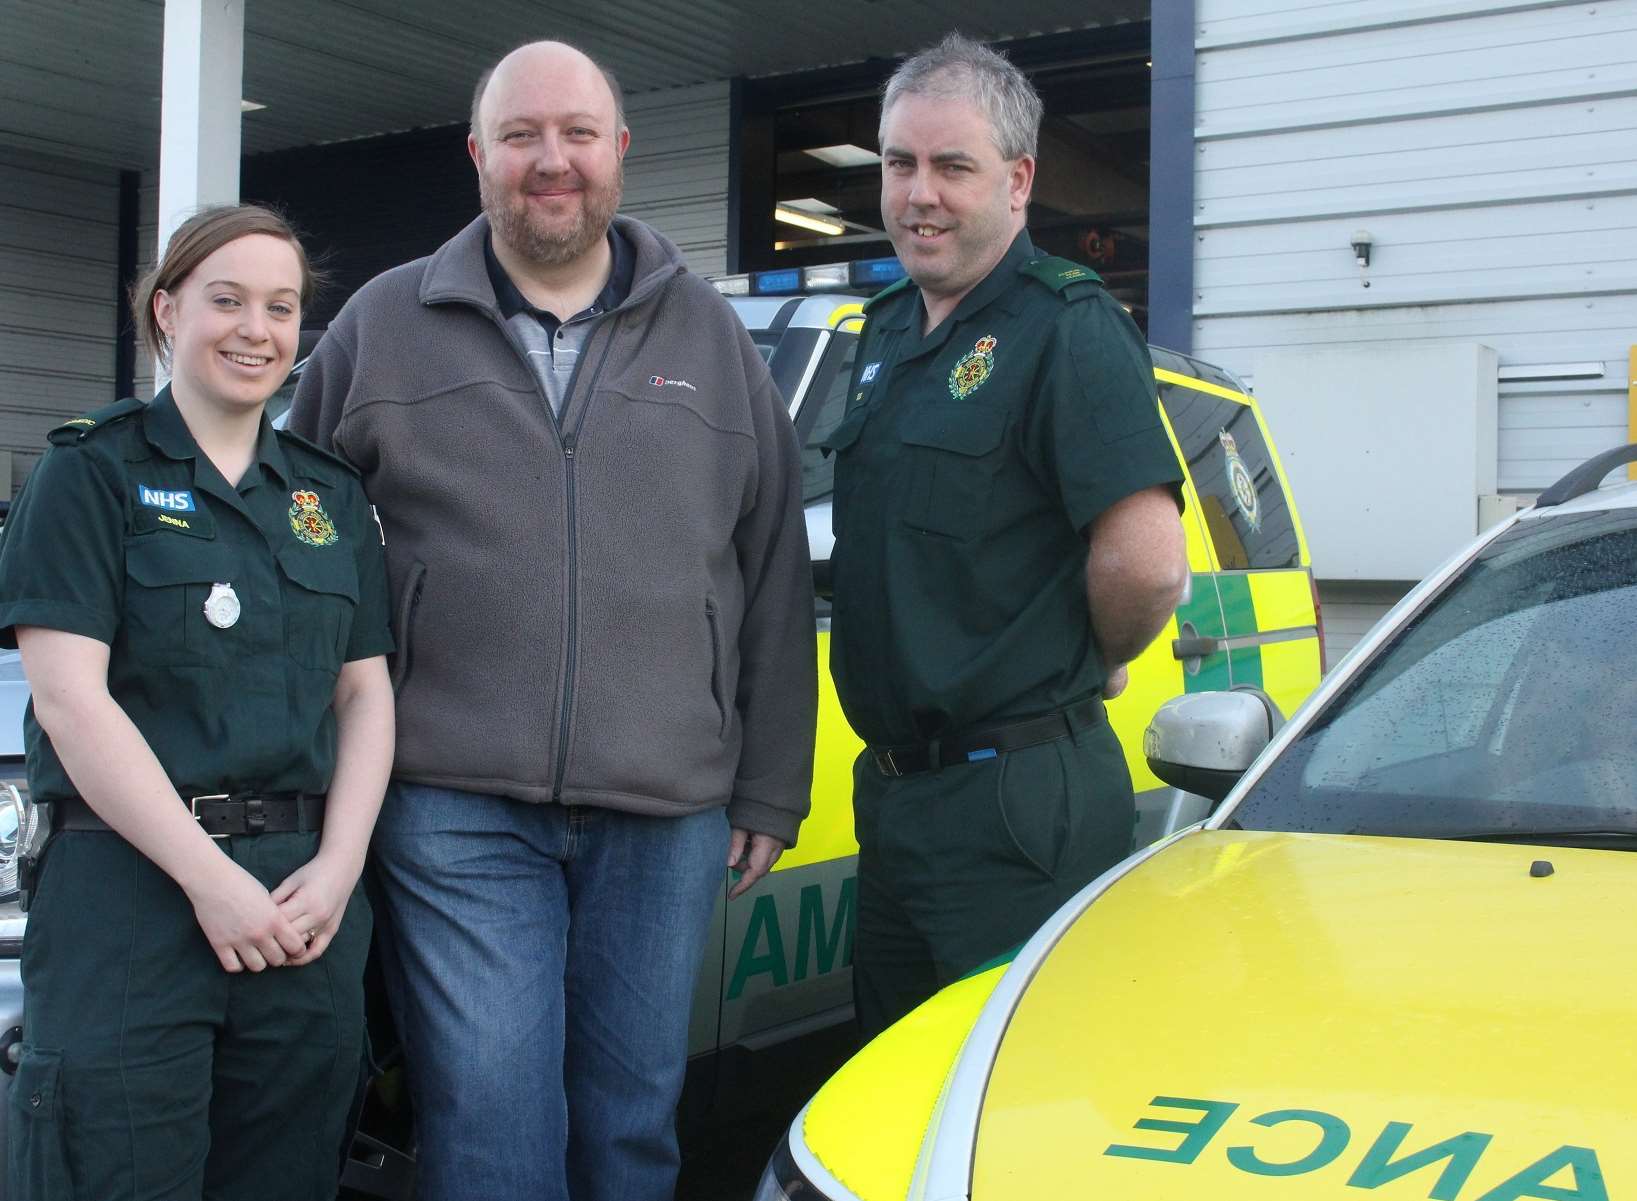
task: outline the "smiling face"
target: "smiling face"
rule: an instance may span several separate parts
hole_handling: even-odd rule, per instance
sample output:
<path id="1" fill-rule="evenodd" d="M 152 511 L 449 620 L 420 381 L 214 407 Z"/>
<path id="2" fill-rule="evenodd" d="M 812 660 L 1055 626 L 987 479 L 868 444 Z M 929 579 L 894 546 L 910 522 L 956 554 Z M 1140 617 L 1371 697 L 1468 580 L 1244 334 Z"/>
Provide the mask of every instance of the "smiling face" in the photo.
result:
<path id="1" fill-rule="evenodd" d="M 478 170 L 482 203 L 495 237 L 520 257 L 545 267 L 573 262 L 603 238 L 622 198 L 622 159 L 630 136 L 619 126 L 613 96 L 599 69 L 581 53 L 561 44 L 541 43 L 515 50 L 496 67 L 479 107 L 480 122 L 467 143 Z"/>
<path id="2" fill-rule="evenodd" d="M 883 117 L 881 215 L 898 256 L 929 302 L 950 308 L 995 267 L 1023 227 L 1034 173 L 1033 157 L 1004 160 L 996 147 L 988 120 L 977 106 L 964 99 L 913 93 L 900 96 Z"/>
<path id="3" fill-rule="evenodd" d="M 202 403 L 231 414 L 260 408 L 283 381 L 292 367 L 299 336 L 302 265 L 295 249 L 288 241 L 266 234 L 251 234 L 226 243 L 208 256 L 172 290 L 157 290 L 153 300 L 154 320 L 172 347 L 172 390 L 192 403 Z"/>

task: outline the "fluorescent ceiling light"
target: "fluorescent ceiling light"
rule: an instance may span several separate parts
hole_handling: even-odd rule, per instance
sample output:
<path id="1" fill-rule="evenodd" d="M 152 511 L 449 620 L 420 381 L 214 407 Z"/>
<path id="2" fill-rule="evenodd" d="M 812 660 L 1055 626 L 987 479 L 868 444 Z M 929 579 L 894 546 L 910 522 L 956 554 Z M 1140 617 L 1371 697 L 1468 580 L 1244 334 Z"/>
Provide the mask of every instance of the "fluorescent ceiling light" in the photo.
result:
<path id="1" fill-rule="evenodd" d="M 241 113 L 245 113 L 265 109 L 268 105 L 246 99 L 240 99 Z"/>
<path id="2" fill-rule="evenodd" d="M 809 197 L 797 199 L 789 199 L 778 202 L 779 207 L 785 208 L 809 214 L 825 216 L 837 214 L 840 210 L 834 206 L 816 198 Z"/>
<path id="3" fill-rule="evenodd" d="M 843 144 L 831 146 L 807 149 L 805 153 L 835 167 L 855 167 L 875 164 L 881 161 L 880 155 L 852 144 Z"/>
<path id="4" fill-rule="evenodd" d="M 808 214 L 778 205 L 774 211 L 775 220 L 829 236 L 840 236 L 847 229 L 843 223 Z"/>

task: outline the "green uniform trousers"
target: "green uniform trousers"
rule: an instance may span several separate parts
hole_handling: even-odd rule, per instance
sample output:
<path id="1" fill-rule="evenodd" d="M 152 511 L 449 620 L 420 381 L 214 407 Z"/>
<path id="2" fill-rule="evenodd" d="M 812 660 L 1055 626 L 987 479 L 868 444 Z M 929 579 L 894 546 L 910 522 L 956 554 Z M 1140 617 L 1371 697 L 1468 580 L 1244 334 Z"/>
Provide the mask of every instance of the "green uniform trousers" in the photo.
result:
<path id="1" fill-rule="evenodd" d="M 1052 913 L 1090 881 L 1129 853 L 1136 814 L 1131 783 L 1119 743 L 1106 724 L 990 759 L 894 778 L 882 776 L 868 750 L 854 763 L 855 826 L 859 845 L 857 933 L 853 966 L 855 1006 L 863 1038 L 870 1039 L 941 988 L 1021 945 Z"/>
<path id="2" fill-rule="evenodd" d="M 345 1139 L 364 1076 L 363 972 L 372 921 L 362 890 L 355 891 L 338 933 L 322 957 L 310 966 L 228 974 L 219 964 L 182 889 L 115 833 L 70 831 L 55 836 L 44 858 L 29 915 L 22 961 L 25 1001 L 23 1055 L 9 1095 L 11 1196 L 34 1201 L 326 1201 L 336 1197 Z M 283 833 L 226 839 L 217 845 L 271 889 L 317 851 L 317 833 Z"/>

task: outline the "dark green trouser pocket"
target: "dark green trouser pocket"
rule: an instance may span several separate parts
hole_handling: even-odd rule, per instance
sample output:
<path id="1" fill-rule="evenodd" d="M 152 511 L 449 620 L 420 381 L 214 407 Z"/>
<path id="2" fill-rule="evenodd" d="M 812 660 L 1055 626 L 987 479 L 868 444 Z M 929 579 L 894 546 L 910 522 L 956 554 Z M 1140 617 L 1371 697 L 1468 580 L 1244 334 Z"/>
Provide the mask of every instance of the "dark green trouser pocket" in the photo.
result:
<path id="1" fill-rule="evenodd" d="M 11 1087 L 9 1142 L 10 1196 L 29 1201 L 76 1201 L 69 1165 L 60 1090 L 61 1052 L 25 1047 Z"/>

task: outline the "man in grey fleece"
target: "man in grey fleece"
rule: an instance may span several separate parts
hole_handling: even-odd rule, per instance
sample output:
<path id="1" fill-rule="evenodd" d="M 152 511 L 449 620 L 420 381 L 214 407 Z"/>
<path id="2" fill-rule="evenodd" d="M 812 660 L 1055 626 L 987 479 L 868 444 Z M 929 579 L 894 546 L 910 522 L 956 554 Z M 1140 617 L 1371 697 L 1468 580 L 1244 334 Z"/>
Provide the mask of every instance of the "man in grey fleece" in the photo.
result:
<path id="1" fill-rule="evenodd" d="M 383 949 L 419 1121 L 419 1195 L 423 1201 L 670 1198 L 678 1161 L 672 1117 L 683 1077 L 691 993 L 725 863 L 742 871 L 734 894 L 751 885 L 794 840 L 808 806 L 816 709 L 816 654 L 797 439 L 760 355 L 723 299 L 684 268 L 674 245 L 640 222 L 616 216 L 627 133 L 614 80 L 572 47 L 542 42 L 514 50 L 478 85 L 468 146 L 479 173 L 484 214 L 435 252 L 374 279 L 342 309 L 302 376 L 289 425 L 356 464 L 381 517 L 396 608 L 398 732 L 394 779 L 373 843 L 385 917 Z"/>

